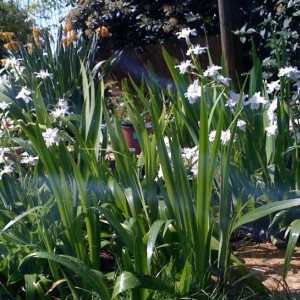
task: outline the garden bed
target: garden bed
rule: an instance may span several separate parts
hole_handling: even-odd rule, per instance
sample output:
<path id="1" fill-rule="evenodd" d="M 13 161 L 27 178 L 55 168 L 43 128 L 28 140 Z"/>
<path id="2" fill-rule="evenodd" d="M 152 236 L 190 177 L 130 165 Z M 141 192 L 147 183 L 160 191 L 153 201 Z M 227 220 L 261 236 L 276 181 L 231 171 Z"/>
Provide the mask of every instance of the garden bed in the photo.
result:
<path id="1" fill-rule="evenodd" d="M 266 243 L 258 244 L 260 243 L 253 245 L 248 245 L 239 249 L 236 253 L 237 257 L 243 261 L 250 270 L 258 272 L 258 276 L 262 279 L 263 284 L 269 289 L 273 291 L 289 292 L 294 295 L 300 295 L 300 247 L 296 247 L 291 260 L 290 268 L 285 283 L 282 276 L 285 254 L 285 249 L 279 249 L 270 243 Z"/>

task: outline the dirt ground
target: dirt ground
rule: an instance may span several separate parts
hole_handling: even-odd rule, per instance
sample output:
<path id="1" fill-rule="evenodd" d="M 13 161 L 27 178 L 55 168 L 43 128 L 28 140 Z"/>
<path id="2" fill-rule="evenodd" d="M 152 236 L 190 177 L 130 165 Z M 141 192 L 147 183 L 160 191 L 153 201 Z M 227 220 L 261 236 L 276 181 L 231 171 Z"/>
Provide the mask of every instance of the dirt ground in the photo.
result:
<path id="1" fill-rule="evenodd" d="M 273 245 L 269 243 L 262 243 L 264 244 L 249 245 L 240 249 L 236 253 L 237 257 L 243 261 L 250 269 L 259 273 L 260 278 L 262 278 L 264 285 L 271 290 L 278 291 L 289 290 L 292 294 L 296 294 L 300 296 L 300 247 L 296 248 L 292 257 L 291 262 L 290 269 L 287 276 L 285 285 L 282 277 L 282 273 L 284 264 L 285 250 L 279 250 Z"/>

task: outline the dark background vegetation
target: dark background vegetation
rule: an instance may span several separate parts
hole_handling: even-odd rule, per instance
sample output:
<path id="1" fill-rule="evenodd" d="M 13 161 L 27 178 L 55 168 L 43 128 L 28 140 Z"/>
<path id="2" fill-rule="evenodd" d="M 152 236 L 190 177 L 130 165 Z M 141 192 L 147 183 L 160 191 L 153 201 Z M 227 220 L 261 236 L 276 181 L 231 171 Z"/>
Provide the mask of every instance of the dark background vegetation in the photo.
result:
<path id="1" fill-rule="evenodd" d="M 87 36 L 97 29 L 103 26 L 109 30 L 109 36 L 98 37 L 98 52 L 104 52 L 108 50 L 117 50 L 131 47 L 143 49 L 146 45 L 176 39 L 175 33 L 183 27 L 196 28 L 199 36 L 220 34 L 218 11 L 218 0 L 209 1 L 205 0 L 200 1 L 194 0 L 164 0 L 160 1 L 144 0 L 134 0 L 130 1 L 110 1 L 108 6 L 107 1 L 94 1 L 84 2 L 70 1 L 74 8 L 66 20 L 73 25 L 75 29 L 83 31 Z M 299 16 L 300 1 L 292 0 L 230 0 L 230 7 L 233 39 L 234 43 L 232 48 L 236 50 L 237 64 L 242 72 L 251 66 L 250 57 L 251 44 L 253 40 L 259 56 L 264 62 L 266 69 L 274 67 L 274 61 L 275 48 L 282 45 L 284 39 L 289 55 L 289 64 L 298 65 L 299 57 L 299 33 L 300 29 Z"/>

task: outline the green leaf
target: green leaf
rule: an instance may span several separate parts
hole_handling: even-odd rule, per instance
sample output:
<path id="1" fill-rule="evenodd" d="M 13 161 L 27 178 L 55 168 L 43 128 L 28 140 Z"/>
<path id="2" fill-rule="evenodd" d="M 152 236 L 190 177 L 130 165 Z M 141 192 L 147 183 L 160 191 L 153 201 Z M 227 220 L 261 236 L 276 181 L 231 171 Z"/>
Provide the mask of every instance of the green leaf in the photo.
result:
<path id="1" fill-rule="evenodd" d="M 180 281 L 176 283 L 176 287 L 181 295 L 183 295 L 187 294 L 190 289 L 190 284 L 193 276 L 192 275 L 192 266 L 190 261 L 189 258 L 186 262 L 183 270 L 180 277 Z"/>
<path id="2" fill-rule="evenodd" d="M 42 208 L 44 207 L 40 206 L 37 206 L 35 207 L 34 207 L 22 213 L 17 216 L 12 220 L 8 223 L 6 225 L 0 232 L 1 234 L 16 223 L 20 220 L 25 217 Z"/>
<path id="3" fill-rule="evenodd" d="M 117 278 L 115 286 L 113 291 L 112 298 L 113 299 L 123 292 L 137 288 L 151 289 L 168 293 L 174 295 L 174 291 L 172 286 L 169 285 L 164 281 L 152 276 L 135 274 L 128 272 L 124 272 Z"/>
<path id="4" fill-rule="evenodd" d="M 287 200 L 272 202 L 274 203 L 267 204 L 255 209 L 252 211 L 247 213 L 243 216 L 234 224 L 232 229 L 233 231 L 239 227 L 243 225 L 257 220 L 261 218 L 277 211 L 285 209 L 294 207 L 300 205 L 300 198 L 296 198 L 294 199 Z"/>
<path id="5" fill-rule="evenodd" d="M 194 238 L 196 257 L 197 255 L 196 266 L 199 280 L 203 283 L 203 279 L 205 278 L 209 263 L 209 257 L 207 257 L 207 248 L 211 246 L 206 242 L 210 239 L 208 238 L 210 221 L 209 219 L 210 213 L 211 189 L 210 180 L 214 171 L 209 161 L 210 153 L 208 135 L 209 135 L 208 130 L 207 102 L 204 96 L 201 101 L 200 121 L 201 123 L 199 135 L 199 155 L 198 168 L 197 189 L 196 207 L 197 225 L 197 235 L 199 236 Z M 196 234 L 195 229 L 192 231 L 194 235 Z M 202 86 L 202 95 L 204 90 Z"/>
<path id="6" fill-rule="evenodd" d="M 298 219 L 292 222 L 290 226 L 290 236 L 288 242 L 286 251 L 284 267 L 283 272 L 283 278 L 285 279 L 287 275 L 288 270 L 289 270 L 291 258 L 293 254 L 296 244 L 299 238 L 300 232 L 300 220 Z"/>
<path id="7" fill-rule="evenodd" d="M 99 212 L 103 213 L 110 225 L 115 229 L 117 233 L 120 237 L 122 241 L 126 244 L 129 249 L 132 249 L 132 239 L 130 235 L 122 226 L 120 222 L 114 214 L 109 209 L 101 207 L 97 208 L 94 209 L 101 211 Z"/>
<path id="8" fill-rule="evenodd" d="M 34 107 L 35 107 L 38 124 L 43 125 L 47 125 L 47 128 L 50 124 L 50 121 L 46 106 L 39 87 L 38 86 L 35 90 L 34 97 Z"/>
<path id="9" fill-rule="evenodd" d="M 43 252 L 34 252 L 24 258 L 20 265 L 22 265 L 26 260 L 34 258 L 38 258 L 51 260 L 56 262 L 69 269 L 73 272 L 78 276 L 82 278 L 85 283 L 88 290 L 92 291 L 99 295 L 103 300 L 111 300 L 111 294 L 109 290 L 108 285 L 104 277 L 100 276 L 100 273 L 95 271 L 89 267 L 80 260 L 74 257 L 69 256 L 65 255 L 59 255 L 51 253 Z"/>
<path id="10" fill-rule="evenodd" d="M 125 216 L 125 217 L 129 217 L 128 205 L 127 204 L 126 197 L 123 190 L 117 181 L 114 177 L 113 177 L 109 179 L 109 187 L 114 197 L 116 204 Z"/>
<path id="11" fill-rule="evenodd" d="M 149 233 L 148 241 L 147 246 L 147 265 L 149 273 L 151 273 L 151 263 L 153 252 L 154 254 L 155 245 L 159 231 L 161 230 L 161 228 L 165 222 L 165 221 L 156 220 L 152 225 L 150 228 Z"/>
<path id="12" fill-rule="evenodd" d="M 36 274 L 25 274 L 24 278 L 25 280 L 26 299 L 27 300 L 35 300 L 35 292 L 36 278 L 37 278 Z"/>

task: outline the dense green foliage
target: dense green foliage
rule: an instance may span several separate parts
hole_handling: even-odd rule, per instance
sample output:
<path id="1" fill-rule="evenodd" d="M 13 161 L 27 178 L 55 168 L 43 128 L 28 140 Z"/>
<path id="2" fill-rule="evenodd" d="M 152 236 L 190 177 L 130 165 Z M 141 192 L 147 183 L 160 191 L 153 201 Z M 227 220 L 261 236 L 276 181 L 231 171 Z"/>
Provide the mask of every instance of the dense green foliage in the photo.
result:
<path id="1" fill-rule="evenodd" d="M 17 54 L 9 53 L 1 70 L 0 107 L 0 295 L 16 300 L 53 299 L 129 299 L 134 300 L 169 299 L 274 299 L 271 292 L 238 258 L 231 246 L 231 237 L 239 237 L 240 226 L 247 226 L 249 231 L 265 229 L 274 243 L 280 241 L 287 248 L 283 276 L 284 281 L 290 268 L 290 260 L 300 234 L 299 208 L 300 204 L 300 154 L 299 93 L 300 71 L 290 64 L 293 59 L 285 41 L 274 45 L 276 54 L 272 76 L 265 81 L 263 67 L 253 43 L 251 51 L 252 67 L 238 90 L 234 90 L 222 67 L 214 65 L 208 49 L 192 43 L 190 39 L 195 30 L 178 27 L 177 37 L 187 42 L 187 60 L 178 64 L 163 47 L 162 53 L 174 83 L 163 88 L 153 73 L 151 80 L 138 84 L 129 78 L 121 82 L 121 93 L 107 93 L 112 83 L 108 81 L 110 72 L 118 61 L 118 52 L 106 61 L 97 61 L 97 45 L 114 34 L 107 23 L 99 23 L 93 19 L 95 32 L 88 39 L 79 34 L 69 24 L 59 32 L 56 47 L 51 45 L 49 36 L 35 30 L 34 47 L 30 51 L 22 46 Z M 128 148 L 123 134 L 121 121 L 116 112 L 122 108 L 135 129 L 135 136 L 141 147 L 140 155 Z M 144 31 L 147 44 L 160 37 L 152 34 L 155 18 L 145 28 L 139 24 L 135 32 Z M 101 18 L 115 12 L 112 18 L 119 18 L 120 7 L 105 11 Z M 204 54 L 211 64 L 205 70 L 199 62 Z M 148 132 L 144 120 L 145 112 L 152 125 L 152 130 Z M 121 7 L 135 14 L 130 2 Z M 120 36 L 116 41 L 116 46 L 127 46 Z M 198 1 L 180 1 L 196 8 Z M 110 4 L 120 5 L 121 1 L 105 1 Z M 150 10 L 140 11 L 141 19 Z M 158 33 L 165 24 L 158 25 Z"/>
<path id="2" fill-rule="evenodd" d="M 2 57 L 7 53 L 8 47 L 3 45 L 9 43 L 13 43 L 15 44 L 14 48 L 17 49 L 17 42 L 28 42 L 28 37 L 32 30 L 33 26 L 33 22 L 28 19 L 27 13 L 16 4 L 15 1 L 9 0 L 11 1 L 2 1 L 0 4 L 0 32 L 9 32 L 13 37 L 12 39 L 11 36 L 7 38 L 2 37 L 0 41 L 0 57 Z"/>
<path id="3" fill-rule="evenodd" d="M 298 137 L 297 123 L 289 102 L 290 94 L 289 85 L 300 77 L 296 70 L 284 67 L 280 72 L 281 82 L 273 89 L 263 81 L 260 61 L 253 51 L 254 65 L 239 94 L 231 90 L 230 80 L 222 75 L 222 68 L 212 65 L 205 70 L 199 65 L 198 55 L 207 55 L 206 50 L 191 44 L 189 40 L 190 31 L 184 31 L 179 34 L 188 41 L 191 61 L 177 65 L 164 48 L 163 55 L 174 81 L 174 87 L 163 88 L 155 80 L 139 85 L 124 80 L 118 101 L 125 109 L 136 131 L 142 152 L 138 156 L 127 148 L 119 120 L 106 95 L 106 77 L 116 61 L 117 56 L 106 62 L 94 63 L 96 37 L 88 42 L 78 37 L 67 45 L 58 41 L 56 49 L 52 49 L 49 41 L 34 48 L 31 54 L 21 48 L 21 58 L 8 57 L 5 65 L 0 105 L 1 112 L 0 193 L 0 245 L 2 256 L 0 263 L 0 294 L 17 300 L 26 299 L 131 299 L 135 300 L 192 298 L 205 299 L 234 299 L 238 297 L 251 297 L 267 299 L 271 294 L 234 254 L 231 248 L 230 240 L 240 227 L 277 212 L 281 214 L 300 204 L 298 194 L 300 183 Z M 299 221 L 297 217 L 287 225 L 292 234 L 288 242 L 284 277 L 289 269 L 289 262 L 299 234 Z M 148 113 L 154 128 L 150 135 L 146 128 L 140 108 Z"/>
<path id="4" fill-rule="evenodd" d="M 27 41 L 28 36 L 31 32 L 33 24 L 28 18 L 26 11 L 22 10 L 19 6 L 15 4 L 15 1 L 4 1 L 0 3 L 0 32 L 14 32 L 18 41 L 25 42 Z"/>
<path id="5" fill-rule="evenodd" d="M 240 30 L 239 34 L 241 37 L 242 42 L 251 42 L 251 38 L 254 40 L 261 60 L 264 60 L 264 65 L 266 68 L 266 72 L 273 73 L 276 69 L 276 51 L 281 48 L 282 43 L 285 42 L 289 65 L 290 64 L 299 67 L 300 51 L 299 39 L 300 29 L 300 2 L 296 0 L 281 0 L 277 1 L 263 0 L 257 1 L 249 1 L 250 4 L 245 12 L 245 17 L 246 23 Z M 280 49 L 280 53 L 282 56 L 282 52 Z"/>
<path id="6" fill-rule="evenodd" d="M 98 44 L 101 51 L 119 49 L 130 46 L 138 47 L 142 47 L 149 43 L 158 42 L 168 38 L 174 38 L 176 33 L 183 27 L 190 27 L 197 28 L 198 34 L 203 35 L 205 32 L 209 34 L 219 31 L 217 17 L 217 1 L 214 0 L 209 2 L 205 1 L 186 0 L 149 1 L 140 0 L 122 1 L 102 1 L 96 1 L 80 2 L 71 13 L 67 21 L 73 25 L 75 29 L 80 30 L 89 35 L 96 30 L 103 27 L 109 30 L 106 34 L 99 34 Z"/>

